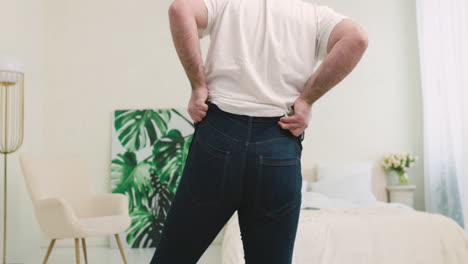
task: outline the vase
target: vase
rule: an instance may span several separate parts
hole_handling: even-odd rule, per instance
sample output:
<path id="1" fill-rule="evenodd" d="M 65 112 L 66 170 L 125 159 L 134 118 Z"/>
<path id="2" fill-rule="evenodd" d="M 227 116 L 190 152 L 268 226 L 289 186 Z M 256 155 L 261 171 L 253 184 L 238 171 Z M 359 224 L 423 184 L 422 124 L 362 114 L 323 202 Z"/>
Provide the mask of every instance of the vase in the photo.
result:
<path id="1" fill-rule="evenodd" d="M 388 185 L 405 185 L 409 184 L 408 180 L 408 176 L 406 172 L 400 172 L 393 170 L 392 170 L 388 172 L 387 177 L 387 181 Z"/>
<path id="2" fill-rule="evenodd" d="M 397 175 L 398 173 L 398 177 L 400 184 L 404 184 L 405 185 L 409 184 L 408 180 L 408 176 L 406 172 L 398 172 Z"/>

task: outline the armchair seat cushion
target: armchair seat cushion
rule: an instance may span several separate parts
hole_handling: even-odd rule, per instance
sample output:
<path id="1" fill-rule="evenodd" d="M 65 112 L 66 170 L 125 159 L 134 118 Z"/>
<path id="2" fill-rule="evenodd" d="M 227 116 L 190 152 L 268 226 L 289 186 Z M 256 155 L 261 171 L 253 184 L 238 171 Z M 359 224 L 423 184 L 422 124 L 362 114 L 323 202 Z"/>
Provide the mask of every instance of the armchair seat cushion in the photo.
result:
<path id="1" fill-rule="evenodd" d="M 74 227 L 74 237 L 86 237 L 106 235 L 112 234 L 116 234 L 127 228 L 130 224 L 131 218 L 127 215 L 117 215 L 113 216 L 102 216 L 86 218 L 79 218 Z"/>
<path id="2" fill-rule="evenodd" d="M 83 238 L 95 236 L 119 234 L 130 226 L 131 220 L 128 210 L 128 199 L 126 195 L 118 193 L 107 193 L 99 194 L 95 192 L 89 167 L 79 154 L 70 154 L 54 156 L 38 155 L 22 152 L 20 156 L 21 165 L 36 217 L 43 232 L 51 239 L 70 238 Z"/>

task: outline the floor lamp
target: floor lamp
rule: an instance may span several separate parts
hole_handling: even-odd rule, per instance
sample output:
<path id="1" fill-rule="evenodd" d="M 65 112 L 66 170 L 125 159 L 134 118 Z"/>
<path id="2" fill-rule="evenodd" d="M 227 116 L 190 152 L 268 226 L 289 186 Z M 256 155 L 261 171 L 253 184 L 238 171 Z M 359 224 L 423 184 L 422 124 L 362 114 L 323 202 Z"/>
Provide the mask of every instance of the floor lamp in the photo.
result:
<path id="1" fill-rule="evenodd" d="M 4 185 L 3 240 L 3 264 L 6 264 L 6 253 L 7 235 L 6 237 L 7 225 L 7 155 L 16 151 L 22 144 L 23 140 L 24 118 L 24 69 L 20 61 L 15 57 L 11 55 L 0 53 L 0 151 L 4 156 Z"/>

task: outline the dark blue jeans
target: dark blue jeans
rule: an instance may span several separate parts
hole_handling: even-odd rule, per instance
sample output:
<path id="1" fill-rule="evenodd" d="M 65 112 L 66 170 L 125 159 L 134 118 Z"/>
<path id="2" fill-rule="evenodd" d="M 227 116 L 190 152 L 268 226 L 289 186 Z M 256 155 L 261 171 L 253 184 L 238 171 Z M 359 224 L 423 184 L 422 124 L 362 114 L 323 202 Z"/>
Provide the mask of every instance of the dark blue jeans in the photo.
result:
<path id="1" fill-rule="evenodd" d="M 195 125 L 195 130 L 180 183 L 167 215 L 159 242 L 150 264 L 195 264 L 237 209 L 246 264 L 291 264 L 300 210 L 302 177 L 301 166 L 302 141 L 305 135 L 295 136 L 288 130 L 281 128 L 277 123 L 280 117 L 257 117 L 233 114 L 222 110 L 214 104 L 208 101 L 209 108 L 205 117 Z"/>

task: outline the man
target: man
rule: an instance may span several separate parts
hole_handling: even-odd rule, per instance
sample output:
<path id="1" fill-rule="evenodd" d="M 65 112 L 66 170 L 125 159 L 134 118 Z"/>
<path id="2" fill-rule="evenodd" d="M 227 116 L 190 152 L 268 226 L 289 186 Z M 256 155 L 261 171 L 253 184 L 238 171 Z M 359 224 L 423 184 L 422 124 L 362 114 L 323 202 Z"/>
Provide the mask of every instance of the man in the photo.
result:
<path id="1" fill-rule="evenodd" d="M 169 8 L 170 26 L 175 47 L 191 85 L 192 92 L 187 109 L 196 126 L 193 139 L 180 185 L 169 211 L 160 241 L 151 264 L 195 264 L 236 209 L 238 214 L 246 263 L 261 264 L 291 264 L 301 201 L 300 189 L 301 185 L 300 160 L 304 131 L 308 126 L 313 104 L 323 95 L 347 76 L 360 60 L 368 45 L 367 35 L 362 28 L 350 19 L 328 7 L 297 0 L 175 0 Z M 200 38 L 210 34 L 211 41 L 205 65 L 200 50 Z M 322 62 L 314 72 L 318 61 Z"/>

